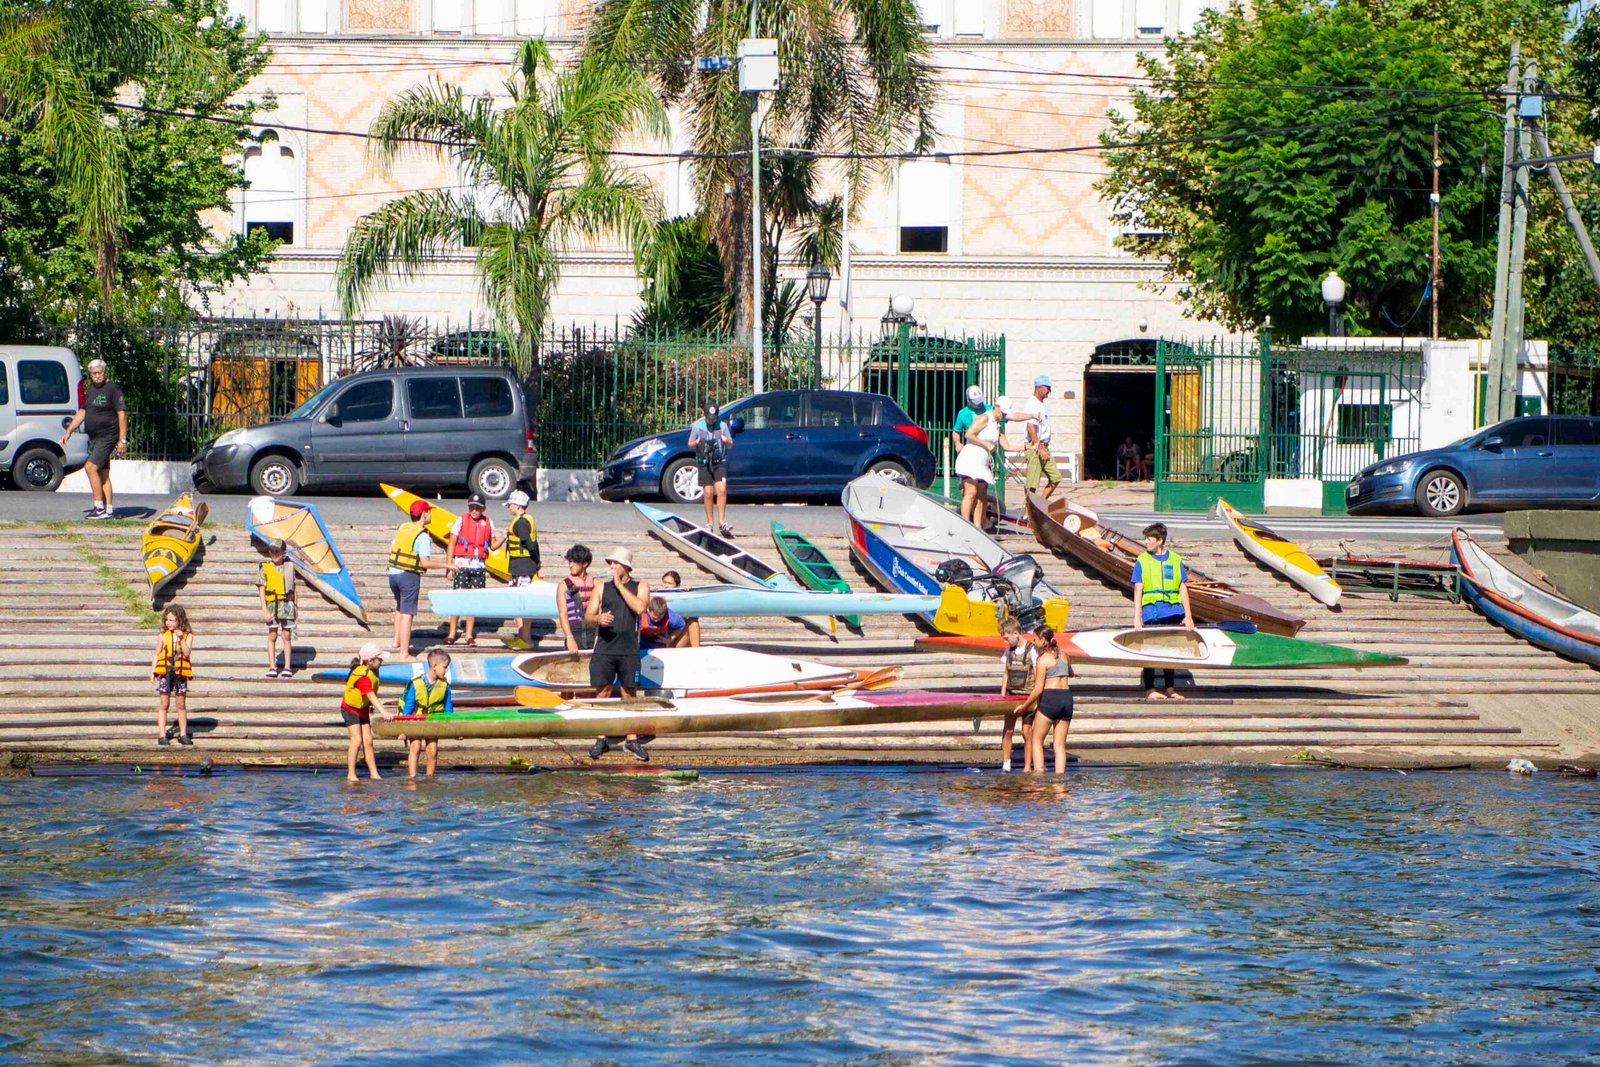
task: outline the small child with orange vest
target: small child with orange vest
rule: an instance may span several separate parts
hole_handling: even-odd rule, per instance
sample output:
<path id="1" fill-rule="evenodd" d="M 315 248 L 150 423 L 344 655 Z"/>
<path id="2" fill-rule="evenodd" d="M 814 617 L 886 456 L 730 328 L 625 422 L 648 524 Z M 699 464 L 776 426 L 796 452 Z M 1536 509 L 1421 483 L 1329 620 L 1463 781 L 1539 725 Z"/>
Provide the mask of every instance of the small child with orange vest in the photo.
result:
<path id="1" fill-rule="evenodd" d="M 172 605 L 163 614 L 163 629 L 151 664 L 151 674 L 159 699 L 157 745 L 167 746 L 174 735 L 167 722 L 170 701 L 175 698 L 177 719 L 175 730 L 177 743 L 185 746 L 193 744 L 187 728 L 186 696 L 192 675 L 192 635 L 185 609 Z"/>
<path id="2" fill-rule="evenodd" d="M 386 720 L 394 718 L 394 713 L 385 708 L 378 696 L 379 672 L 385 652 L 378 643 L 369 641 L 360 648 L 356 657 L 352 659 L 341 702 L 341 717 L 348 730 L 347 776 L 350 782 L 357 782 L 356 762 L 358 754 L 363 751 L 371 780 L 380 780 L 376 764 L 370 714 L 375 710 Z"/>

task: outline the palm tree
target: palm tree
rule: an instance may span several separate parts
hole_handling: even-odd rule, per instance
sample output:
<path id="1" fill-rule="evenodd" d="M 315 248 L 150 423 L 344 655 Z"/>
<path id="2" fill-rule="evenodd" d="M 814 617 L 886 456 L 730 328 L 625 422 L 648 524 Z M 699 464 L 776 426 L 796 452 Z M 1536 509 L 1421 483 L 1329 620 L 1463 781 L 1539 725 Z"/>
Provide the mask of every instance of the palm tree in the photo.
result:
<path id="1" fill-rule="evenodd" d="M 926 48 L 915 0 L 758 0 L 758 34 L 778 38 L 782 80 L 764 124 L 763 141 L 792 150 L 845 154 L 844 178 L 854 194 L 883 164 L 860 155 L 931 148 L 934 132 L 931 112 L 937 101 L 937 78 L 926 60 Z M 738 92 L 736 72 L 695 73 L 696 57 L 736 54 L 738 41 L 749 34 L 751 0 L 598 0 L 585 45 L 587 56 L 646 66 L 664 102 L 685 109 L 696 159 L 695 183 L 712 238 L 722 259 L 726 289 L 734 295 L 736 322 L 747 333 L 752 320 L 749 163 L 750 102 Z"/>
<path id="2" fill-rule="evenodd" d="M 104 302 L 110 306 L 118 256 L 124 239 L 128 157 L 121 130 L 112 117 L 118 92 L 158 71 L 203 79 L 221 72 L 221 65 L 199 39 L 196 23 L 175 6 L 131 0 L 76 0 L 71 4 L 43 0 L 0 0 L 0 116 L 35 134 L 76 204 L 80 240 L 93 255 Z"/>
<path id="3" fill-rule="evenodd" d="M 589 60 L 558 72 L 544 41 L 533 39 L 521 46 L 506 88 L 511 103 L 499 110 L 488 97 L 467 98 L 461 89 L 436 80 L 388 101 L 370 128 L 379 157 L 387 165 L 403 151 L 420 147 L 452 162 L 468 188 L 421 189 L 393 200 L 358 221 L 344 244 L 336 281 L 346 313 L 353 316 L 380 278 L 407 275 L 464 247 L 473 248 L 481 291 L 509 343 L 514 365 L 530 381 L 530 402 L 537 404 L 536 348 L 560 274 L 559 254 L 577 242 L 620 233 L 637 252 L 651 240 L 659 214 L 657 196 L 647 180 L 617 165 L 608 154 L 622 138 L 641 126 L 659 135 L 666 127 L 665 115 L 644 80 L 630 68 Z"/>

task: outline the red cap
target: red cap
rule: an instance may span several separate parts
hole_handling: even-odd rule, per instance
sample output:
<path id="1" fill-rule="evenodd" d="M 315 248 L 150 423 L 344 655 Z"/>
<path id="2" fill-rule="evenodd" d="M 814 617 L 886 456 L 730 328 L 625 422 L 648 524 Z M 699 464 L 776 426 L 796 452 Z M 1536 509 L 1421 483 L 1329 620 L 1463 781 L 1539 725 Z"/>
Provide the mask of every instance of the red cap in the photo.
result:
<path id="1" fill-rule="evenodd" d="M 427 502 L 423 500 L 418 500 L 411 505 L 409 513 L 412 519 L 417 519 L 427 513 L 431 509 L 431 505 Z"/>

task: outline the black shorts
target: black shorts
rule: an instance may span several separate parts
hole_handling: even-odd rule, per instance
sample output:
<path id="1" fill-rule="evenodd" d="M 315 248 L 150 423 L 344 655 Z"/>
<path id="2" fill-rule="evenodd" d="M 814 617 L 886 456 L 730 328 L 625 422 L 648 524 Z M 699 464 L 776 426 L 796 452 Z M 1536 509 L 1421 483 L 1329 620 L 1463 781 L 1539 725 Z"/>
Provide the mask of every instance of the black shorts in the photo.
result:
<path id="1" fill-rule="evenodd" d="M 589 668 L 591 686 L 598 688 L 615 684 L 632 690 L 637 684 L 637 676 L 642 662 L 639 654 L 624 655 L 597 652 L 591 658 Z"/>
<path id="2" fill-rule="evenodd" d="M 340 713 L 343 723 L 347 726 L 363 725 L 370 723 L 370 711 L 355 712 L 341 705 Z"/>
<path id="3" fill-rule="evenodd" d="M 117 430 L 113 430 L 106 434 L 92 435 L 89 440 L 89 456 L 87 462 L 103 471 L 107 468 L 119 439 Z"/>
<path id="4" fill-rule="evenodd" d="M 1041 695 L 1038 711 L 1039 715 L 1049 720 L 1070 722 L 1073 717 L 1073 697 L 1071 689 L 1047 689 Z"/>
<path id="5" fill-rule="evenodd" d="M 452 589 L 484 589 L 486 585 L 486 568 L 466 569 L 458 566 L 455 570 L 452 577 Z"/>
<path id="6" fill-rule="evenodd" d="M 725 459 L 717 462 L 703 462 L 697 461 L 699 484 L 702 489 L 708 488 L 719 481 L 727 481 L 727 463 Z"/>

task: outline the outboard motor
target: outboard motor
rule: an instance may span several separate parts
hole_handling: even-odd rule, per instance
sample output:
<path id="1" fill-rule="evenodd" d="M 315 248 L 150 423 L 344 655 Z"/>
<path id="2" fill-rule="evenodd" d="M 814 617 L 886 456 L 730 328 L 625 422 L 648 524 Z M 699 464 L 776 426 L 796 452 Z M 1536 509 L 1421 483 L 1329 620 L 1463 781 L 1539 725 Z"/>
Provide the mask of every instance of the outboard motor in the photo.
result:
<path id="1" fill-rule="evenodd" d="M 964 559 L 954 558 L 940 563 L 934 573 L 935 579 L 942 585 L 954 585 L 970 593 L 974 579 L 974 574 L 970 565 Z"/>
<path id="2" fill-rule="evenodd" d="M 1017 620 L 1024 630 L 1031 630 L 1043 621 L 1043 607 L 1036 602 L 1035 590 L 1042 579 L 1042 571 L 1036 559 L 1028 554 L 1018 554 L 1005 561 L 992 572 L 992 583 L 996 597 Z"/>

